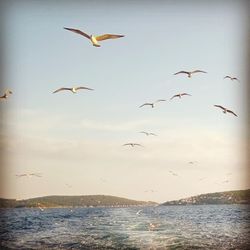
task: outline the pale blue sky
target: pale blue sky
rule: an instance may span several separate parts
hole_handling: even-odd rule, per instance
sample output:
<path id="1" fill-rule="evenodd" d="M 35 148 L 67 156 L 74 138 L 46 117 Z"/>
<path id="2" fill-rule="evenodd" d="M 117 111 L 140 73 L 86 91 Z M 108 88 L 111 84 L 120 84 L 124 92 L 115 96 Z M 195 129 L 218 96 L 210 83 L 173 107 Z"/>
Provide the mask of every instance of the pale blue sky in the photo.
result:
<path id="1" fill-rule="evenodd" d="M 63 1 L 9 1 L 3 5 L 5 11 L 3 27 L 4 39 L 4 69 L 2 89 L 9 88 L 15 93 L 4 103 L 0 104 L 6 108 L 6 121 L 4 125 L 8 130 L 7 138 L 2 135 L 2 142 L 9 141 L 5 151 L 8 187 L 2 197 L 23 198 L 53 194 L 110 194 L 136 199 L 162 201 L 178 198 L 202 192 L 236 189 L 246 187 L 242 180 L 244 173 L 244 136 L 246 116 L 245 102 L 246 78 L 246 39 L 247 11 L 242 1 L 218 1 L 211 3 L 202 0 L 196 6 L 193 1 Z M 101 42 L 101 48 L 93 47 L 89 41 L 83 37 L 63 29 L 63 27 L 77 28 L 94 35 L 106 33 L 123 34 L 124 38 Z M 147 108 L 138 108 L 142 103 L 159 99 L 167 99 L 180 92 L 188 92 L 193 96 L 160 103 L 155 109 Z M 75 95 L 68 93 L 51 94 L 58 87 L 69 87 L 78 85 L 87 86 L 96 90 L 89 92 L 81 91 Z M 198 74 L 189 79 L 183 75 L 172 75 L 179 70 L 191 70 L 198 69 L 206 70 L 209 74 Z M 15 173 L 40 172 L 44 175 L 42 179 L 16 179 Z M 213 107 L 215 103 L 233 109 L 240 116 L 223 115 L 220 110 Z M 130 141 L 141 142 L 146 148 L 135 149 L 125 148 L 120 145 Z M 142 130 L 151 131 L 160 135 L 156 138 L 149 138 L 137 133 Z M 239 77 L 241 83 L 222 79 L 227 74 Z M 220 184 L 226 179 L 229 172 L 234 174 L 227 184 Z M 196 166 L 188 166 L 187 161 L 199 161 Z M 170 176 L 169 169 L 179 174 L 178 178 Z M 198 179 L 205 176 L 207 180 L 199 183 Z M 143 192 L 151 189 L 158 191 L 154 193 Z M 72 184 L 72 189 L 68 188 L 65 183 Z"/>

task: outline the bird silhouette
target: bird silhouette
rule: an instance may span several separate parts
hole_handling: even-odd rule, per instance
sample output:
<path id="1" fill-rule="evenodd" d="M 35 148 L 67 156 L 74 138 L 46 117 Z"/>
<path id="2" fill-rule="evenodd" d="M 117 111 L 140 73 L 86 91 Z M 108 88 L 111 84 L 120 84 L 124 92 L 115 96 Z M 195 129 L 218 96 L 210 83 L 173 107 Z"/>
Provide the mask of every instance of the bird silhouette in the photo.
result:
<path id="1" fill-rule="evenodd" d="M 181 74 L 187 74 L 187 75 L 190 79 L 194 73 L 208 73 L 206 71 L 200 70 L 196 70 L 192 71 L 180 71 L 175 73 L 174 75 Z"/>
<path id="2" fill-rule="evenodd" d="M 227 114 L 225 113 L 230 113 L 237 117 L 237 113 L 236 115 L 233 111 L 226 108 L 220 105 L 214 105 L 214 106 L 219 108 L 223 110 L 223 113 Z"/>
<path id="3" fill-rule="evenodd" d="M 90 35 L 78 29 L 70 28 L 63 27 L 65 28 L 63 29 L 65 29 L 72 32 L 76 33 L 83 36 L 91 41 L 93 46 L 98 47 L 102 46 L 97 42 L 109 39 L 115 39 L 120 38 L 125 36 L 123 35 L 109 34 L 105 34 L 98 36 Z"/>

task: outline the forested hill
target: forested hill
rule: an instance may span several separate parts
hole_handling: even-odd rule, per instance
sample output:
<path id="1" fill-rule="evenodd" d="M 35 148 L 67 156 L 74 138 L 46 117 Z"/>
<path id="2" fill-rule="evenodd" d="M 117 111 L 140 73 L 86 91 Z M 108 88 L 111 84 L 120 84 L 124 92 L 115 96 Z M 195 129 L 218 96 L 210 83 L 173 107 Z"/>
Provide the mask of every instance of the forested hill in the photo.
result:
<path id="1" fill-rule="evenodd" d="M 163 205 L 191 205 L 212 204 L 250 204 L 250 189 L 245 190 L 229 191 L 223 192 L 219 192 L 213 193 L 203 194 L 182 199 L 178 200 L 168 201 L 162 204 Z"/>
<path id="2" fill-rule="evenodd" d="M 81 196 L 48 196 L 29 199 L 24 200 L 4 199 L 0 199 L 0 207 L 95 207 L 102 206 L 113 207 L 132 206 L 136 206 L 153 205 L 157 203 L 153 202 L 149 202 L 132 200 L 124 198 L 112 196 L 104 195 L 85 195 Z"/>

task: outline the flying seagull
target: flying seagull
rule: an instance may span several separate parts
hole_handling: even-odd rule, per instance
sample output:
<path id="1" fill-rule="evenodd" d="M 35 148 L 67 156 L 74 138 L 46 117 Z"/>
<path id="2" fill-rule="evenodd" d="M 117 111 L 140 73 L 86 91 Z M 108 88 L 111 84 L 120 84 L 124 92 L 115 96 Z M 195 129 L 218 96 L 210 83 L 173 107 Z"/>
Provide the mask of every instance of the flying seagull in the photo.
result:
<path id="1" fill-rule="evenodd" d="M 228 75 L 224 77 L 224 79 L 228 79 L 227 78 L 233 81 L 236 80 L 239 82 L 240 82 L 238 78 L 236 77 L 232 77 Z"/>
<path id="2" fill-rule="evenodd" d="M 68 30 L 83 36 L 91 41 L 93 46 L 98 47 L 102 46 L 97 42 L 109 39 L 115 39 L 119 38 L 124 37 L 124 35 L 108 34 L 104 34 L 99 36 L 89 35 L 88 34 L 83 32 L 83 31 L 77 29 L 69 28 L 64 27 L 64 29 Z"/>
<path id="3" fill-rule="evenodd" d="M 223 113 L 227 114 L 225 113 L 230 113 L 237 117 L 237 114 L 236 114 L 232 111 L 220 105 L 214 105 L 214 106 L 222 109 L 223 111 Z"/>
<path id="4" fill-rule="evenodd" d="M 136 213 L 136 215 L 139 215 L 142 211 L 143 210 L 138 210 Z"/>
<path id="5" fill-rule="evenodd" d="M 177 174 L 170 170 L 169 173 L 170 173 L 174 176 L 179 176 Z"/>
<path id="6" fill-rule="evenodd" d="M 77 87 L 67 88 L 63 87 L 61 88 L 60 88 L 54 91 L 53 93 L 56 93 L 61 91 L 68 90 L 75 94 L 77 91 L 77 90 L 84 89 L 89 90 L 93 90 L 93 89 L 86 87 Z"/>
<path id="7" fill-rule="evenodd" d="M 155 105 L 155 104 L 159 102 L 166 101 L 165 99 L 159 99 L 154 102 L 152 103 L 145 103 L 138 107 L 140 108 L 147 105 L 152 107 L 153 109 Z"/>
<path id="8" fill-rule="evenodd" d="M 158 136 L 156 134 L 143 131 L 142 131 L 138 133 L 142 133 L 146 135 L 146 136 L 150 136 L 150 135 L 154 136 Z"/>
<path id="9" fill-rule="evenodd" d="M 123 144 L 123 146 L 132 146 L 130 147 L 139 146 L 143 146 L 141 144 L 137 143 L 125 143 L 127 144 Z"/>
<path id="10" fill-rule="evenodd" d="M 192 161 L 188 162 L 188 164 L 194 164 L 198 162 L 196 161 Z"/>
<path id="11" fill-rule="evenodd" d="M 17 177 L 32 177 L 33 176 L 38 177 L 42 177 L 40 173 L 29 173 L 25 174 L 16 174 Z"/>
<path id="12" fill-rule="evenodd" d="M 4 94 L 5 95 L 0 96 L 0 99 L 7 99 L 8 98 L 11 93 L 12 95 L 12 91 L 8 90 L 6 90 Z"/>
<path id="13" fill-rule="evenodd" d="M 206 71 L 200 70 L 195 70 L 193 71 L 180 71 L 175 73 L 174 75 L 181 74 L 187 74 L 188 77 L 191 78 L 192 74 L 197 73 L 208 73 Z"/>
<path id="14" fill-rule="evenodd" d="M 171 101 L 173 98 L 177 97 L 181 98 L 183 96 L 187 95 L 188 96 L 192 96 L 190 94 L 186 93 L 181 93 L 177 94 L 170 98 Z"/>

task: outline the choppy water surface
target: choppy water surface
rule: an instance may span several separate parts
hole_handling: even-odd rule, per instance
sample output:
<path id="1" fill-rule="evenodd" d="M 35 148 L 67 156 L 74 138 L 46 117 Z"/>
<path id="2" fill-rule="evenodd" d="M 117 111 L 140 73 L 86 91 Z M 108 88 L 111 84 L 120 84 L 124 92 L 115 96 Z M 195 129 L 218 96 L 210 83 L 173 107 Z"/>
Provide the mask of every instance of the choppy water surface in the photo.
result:
<path id="1" fill-rule="evenodd" d="M 53 208 L 44 210 L 23 208 L 15 209 L 2 209 L 0 216 L 0 231 L 1 249 L 250 249 L 250 244 L 248 239 L 250 231 L 250 226 L 249 207 L 245 205 L 198 205 L 196 206 L 165 206 L 137 208 L 136 207 L 124 208 L 75 208 L 71 210 L 70 208 Z M 143 210 L 137 215 L 137 210 Z"/>

